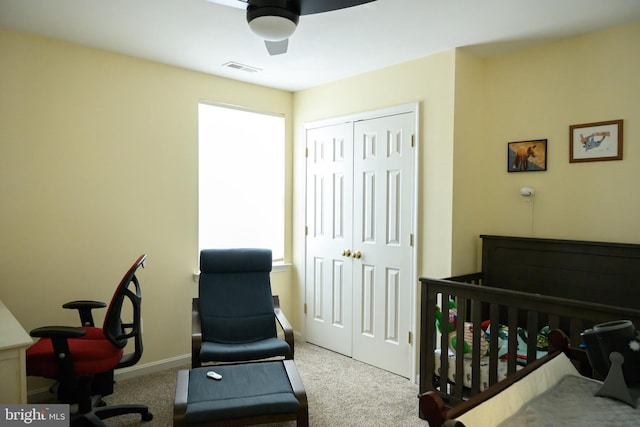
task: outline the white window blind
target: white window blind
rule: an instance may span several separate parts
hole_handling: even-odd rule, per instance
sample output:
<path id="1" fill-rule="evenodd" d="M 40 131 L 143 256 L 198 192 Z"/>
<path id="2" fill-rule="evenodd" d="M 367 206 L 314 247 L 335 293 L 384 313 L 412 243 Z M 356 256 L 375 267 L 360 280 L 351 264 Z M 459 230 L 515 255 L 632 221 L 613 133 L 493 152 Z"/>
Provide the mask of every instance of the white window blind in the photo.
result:
<path id="1" fill-rule="evenodd" d="M 199 248 L 252 247 L 272 249 L 274 261 L 284 260 L 284 116 L 260 113 L 236 108 L 199 103 Z"/>

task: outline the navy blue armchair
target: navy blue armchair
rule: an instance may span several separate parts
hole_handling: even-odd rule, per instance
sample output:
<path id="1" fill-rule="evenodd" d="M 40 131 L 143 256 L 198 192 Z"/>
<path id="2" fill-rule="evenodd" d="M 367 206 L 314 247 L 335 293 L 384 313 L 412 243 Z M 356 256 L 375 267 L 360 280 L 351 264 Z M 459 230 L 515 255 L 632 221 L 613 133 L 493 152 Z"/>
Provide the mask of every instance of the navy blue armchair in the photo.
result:
<path id="1" fill-rule="evenodd" d="M 204 249 L 200 254 L 199 296 L 192 301 L 192 367 L 196 368 L 208 363 L 217 362 L 234 362 L 258 360 L 279 357 L 294 359 L 294 344 L 293 329 L 280 309 L 278 296 L 272 296 L 270 277 L 272 266 L 272 252 L 267 249 Z M 279 338 L 276 320 L 284 333 L 284 340 Z"/>

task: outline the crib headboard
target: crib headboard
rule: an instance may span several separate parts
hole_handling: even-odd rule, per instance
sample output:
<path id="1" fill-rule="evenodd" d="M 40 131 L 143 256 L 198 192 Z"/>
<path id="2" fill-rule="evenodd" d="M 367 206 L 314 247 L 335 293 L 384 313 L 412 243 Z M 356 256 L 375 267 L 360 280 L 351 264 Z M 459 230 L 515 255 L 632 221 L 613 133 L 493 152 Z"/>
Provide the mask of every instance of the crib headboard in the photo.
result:
<path id="1" fill-rule="evenodd" d="M 598 303 L 640 309 L 640 244 L 629 244 L 583 241 L 481 235 L 482 241 L 482 283 L 489 286 Z"/>

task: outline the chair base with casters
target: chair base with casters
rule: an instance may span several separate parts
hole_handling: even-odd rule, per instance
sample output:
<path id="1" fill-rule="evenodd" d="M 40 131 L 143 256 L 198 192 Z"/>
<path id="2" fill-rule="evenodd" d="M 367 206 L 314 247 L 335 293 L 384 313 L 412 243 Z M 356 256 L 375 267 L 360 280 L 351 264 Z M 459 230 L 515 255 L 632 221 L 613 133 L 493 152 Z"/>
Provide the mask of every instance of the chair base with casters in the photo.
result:
<path id="1" fill-rule="evenodd" d="M 152 421 L 153 415 L 146 405 L 129 404 L 115 405 L 111 405 L 107 406 L 101 397 L 95 396 L 91 400 L 91 408 L 88 412 L 71 414 L 71 425 L 75 427 L 85 426 L 108 426 L 102 420 L 118 416 L 130 414 L 140 414 L 142 421 Z"/>
<path id="2" fill-rule="evenodd" d="M 141 255 L 127 272 L 118 286 L 107 310 L 102 328 L 94 327 L 92 309 L 107 307 L 104 303 L 93 301 L 76 301 L 62 305 L 65 308 L 78 310 L 83 327 L 53 326 L 40 327 L 31 331 L 30 336 L 40 339 L 26 350 L 27 375 L 49 378 L 57 381 L 57 395 L 58 401 L 72 405 L 71 426 L 107 426 L 102 420 L 116 416 L 127 414 L 140 414 L 143 421 L 150 421 L 153 417 L 146 405 L 121 405 L 107 406 L 102 398 L 113 393 L 114 369 L 135 365 L 142 355 L 141 322 L 141 289 L 135 271 L 143 265 L 147 255 Z M 122 319 L 122 306 L 128 302 L 131 306 L 131 319 L 125 323 Z M 124 349 L 129 339 L 134 341 L 134 350 L 130 353 L 124 353 Z"/>

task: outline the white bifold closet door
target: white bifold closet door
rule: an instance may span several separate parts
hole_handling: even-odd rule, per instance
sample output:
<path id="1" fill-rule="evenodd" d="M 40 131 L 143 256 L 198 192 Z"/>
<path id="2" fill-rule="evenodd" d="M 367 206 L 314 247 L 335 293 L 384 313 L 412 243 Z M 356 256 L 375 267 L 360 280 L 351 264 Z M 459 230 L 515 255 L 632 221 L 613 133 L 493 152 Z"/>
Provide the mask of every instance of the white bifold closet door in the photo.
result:
<path id="1" fill-rule="evenodd" d="M 418 279 L 413 276 L 414 251 L 413 246 L 415 163 L 415 111 L 335 124 L 307 129 L 307 218 L 306 257 L 306 329 L 308 341 L 403 376 L 411 377 L 413 347 L 411 337 L 413 307 L 412 288 Z"/>

